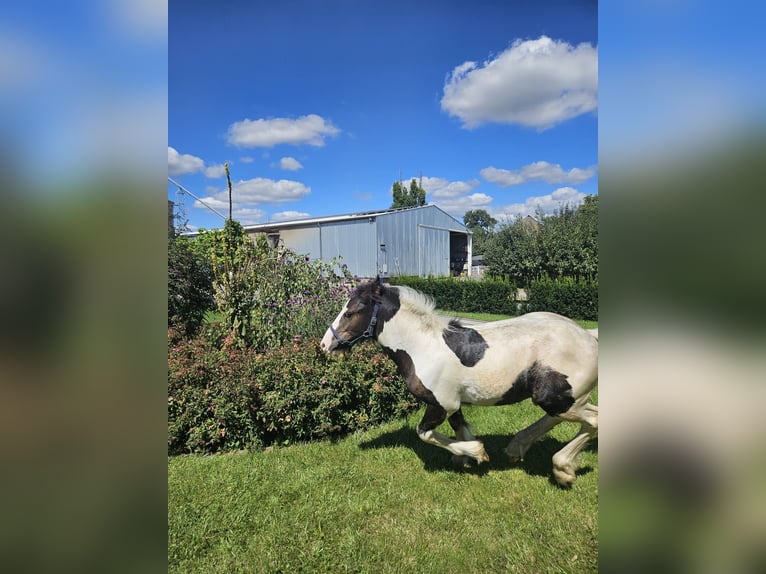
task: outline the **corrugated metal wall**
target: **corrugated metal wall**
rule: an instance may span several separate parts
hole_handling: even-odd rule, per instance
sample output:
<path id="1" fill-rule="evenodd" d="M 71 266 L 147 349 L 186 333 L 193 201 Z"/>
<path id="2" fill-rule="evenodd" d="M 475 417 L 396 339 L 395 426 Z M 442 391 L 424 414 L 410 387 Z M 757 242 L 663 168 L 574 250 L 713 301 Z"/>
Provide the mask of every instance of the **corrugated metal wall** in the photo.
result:
<path id="1" fill-rule="evenodd" d="M 376 239 L 375 222 L 367 219 L 319 224 L 307 227 L 291 228 L 280 230 L 280 237 L 284 246 L 291 249 L 300 254 L 305 254 L 314 259 L 321 259 L 329 263 L 335 257 L 342 256 L 342 263 L 347 264 L 351 272 L 362 277 L 373 277 L 378 273 L 376 255 L 377 246 Z"/>
<path id="2" fill-rule="evenodd" d="M 450 216 L 434 206 L 374 215 L 357 219 L 308 224 L 304 227 L 289 227 L 278 230 L 282 244 L 300 254 L 305 254 L 313 259 L 320 258 L 327 262 L 339 256 L 353 274 L 363 277 L 408 275 L 435 276 L 450 276 L 450 261 L 451 255 L 450 232 L 466 234 L 466 228 Z"/>
<path id="3" fill-rule="evenodd" d="M 377 250 L 376 223 L 367 219 L 362 219 L 349 222 L 338 222 L 322 225 L 321 229 L 322 249 L 322 258 L 326 261 L 330 261 L 335 257 L 342 256 L 342 263 L 346 264 L 352 273 L 361 277 L 374 277 L 378 274 L 376 254 Z"/>
<path id="4" fill-rule="evenodd" d="M 305 254 L 309 256 L 313 259 L 322 258 L 319 227 L 313 226 L 302 228 L 293 228 L 285 229 L 280 231 L 280 239 L 285 247 L 289 248 L 300 254 Z"/>
<path id="5" fill-rule="evenodd" d="M 386 245 L 385 252 L 387 259 L 389 276 L 403 275 L 446 276 L 450 274 L 450 231 L 465 233 L 465 228 L 447 214 L 434 207 L 386 214 L 378 216 L 378 242 Z"/>

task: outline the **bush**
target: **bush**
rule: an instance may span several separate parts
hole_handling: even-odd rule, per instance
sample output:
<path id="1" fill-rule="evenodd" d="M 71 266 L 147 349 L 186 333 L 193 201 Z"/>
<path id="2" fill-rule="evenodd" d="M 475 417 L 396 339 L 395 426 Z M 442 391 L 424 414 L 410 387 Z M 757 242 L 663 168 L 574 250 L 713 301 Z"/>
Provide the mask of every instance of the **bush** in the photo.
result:
<path id="1" fill-rule="evenodd" d="M 229 336 L 220 350 L 203 338 L 170 344 L 168 364 L 168 450 L 170 454 L 191 453 L 209 453 L 237 449 L 252 449 L 272 445 L 337 437 L 402 416 L 416 408 L 418 404 L 409 393 L 394 364 L 372 343 L 356 345 L 347 357 L 327 356 L 319 348 L 317 340 L 298 342 L 262 354 L 234 345 L 234 339 Z"/>
<path id="2" fill-rule="evenodd" d="M 214 308 L 213 287 L 213 268 L 205 257 L 194 251 L 187 238 L 181 237 L 175 237 L 168 240 L 168 326 L 177 329 L 187 336 L 193 335 L 197 330 L 202 322 L 206 310 Z"/>
<path id="3" fill-rule="evenodd" d="M 514 298 L 516 289 L 513 285 L 506 281 L 500 279 L 486 278 L 479 281 L 467 280 L 460 280 L 447 277 L 439 278 L 433 277 L 425 278 L 410 276 L 401 276 L 390 279 L 393 285 L 406 285 L 428 295 L 433 298 L 437 308 L 445 310 L 482 313 L 489 313 L 513 315 L 517 313 Z"/>
<path id="4" fill-rule="evenodd" d="M 263 233 L 252 240 L 239 223 L 229 220 L 223 230 L 201 233 L 196 239 L 196 249 L 210 261 L 214 272 L 214 283 L 219 321 L 207 328 L 209 335 L 218 341 L 232 334 L 239 344 L 263 351 L 289 343 L 297 334 L 307 339 L 321 335 L 345 303 L 355 282 L 346 266 L 335 260 L 329 263 L 302 255 L 285 248 L 270 248 Z"/>
<path id="5" fill-rule="evenodd" d="M 590 320 L 598 320 L 598 282 L 566 277 L 554 280 L 546 279 L 532 281 L 528 293 L 527 311 L 548 311 L 558 313 L 572 318 Z"/>

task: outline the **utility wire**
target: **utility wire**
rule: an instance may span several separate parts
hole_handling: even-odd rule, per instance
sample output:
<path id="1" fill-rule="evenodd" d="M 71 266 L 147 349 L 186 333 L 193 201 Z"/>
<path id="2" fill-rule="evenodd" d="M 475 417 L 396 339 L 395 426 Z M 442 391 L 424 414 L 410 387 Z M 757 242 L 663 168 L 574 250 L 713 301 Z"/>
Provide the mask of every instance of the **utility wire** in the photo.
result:
<path id="1" fill-rule="evenodd" d="M 214 208 L 209 205 L 203 200 L 178 183 L 168 176 L 167 180 L 198 201 L 203 205 L 218 215 L 225 220 L 228 218 L 222 214 Z"/>

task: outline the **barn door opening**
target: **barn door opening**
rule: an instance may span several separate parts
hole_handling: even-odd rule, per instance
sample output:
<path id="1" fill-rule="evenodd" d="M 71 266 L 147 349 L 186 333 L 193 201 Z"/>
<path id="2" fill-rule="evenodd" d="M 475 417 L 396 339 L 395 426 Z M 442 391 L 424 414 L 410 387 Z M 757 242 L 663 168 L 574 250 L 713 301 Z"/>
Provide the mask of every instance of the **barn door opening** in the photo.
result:
<path id="1" fill-rule="evenodd" d="M 470 268 L 470 263 L 468 260 L 468 235 L 463 233 L 450 232 L 450 275 L 455 276 L 459 276 L 464 273 L 467 273 Z M 468 268 L 466 265 L 468 262 Z"/>

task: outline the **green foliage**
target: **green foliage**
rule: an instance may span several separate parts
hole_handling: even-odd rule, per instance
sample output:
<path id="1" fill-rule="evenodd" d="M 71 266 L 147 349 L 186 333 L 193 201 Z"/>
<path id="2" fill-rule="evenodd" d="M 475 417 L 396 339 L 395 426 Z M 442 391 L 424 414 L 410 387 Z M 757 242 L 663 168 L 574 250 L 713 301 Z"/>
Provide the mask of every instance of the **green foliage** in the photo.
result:
<path id="1" fill-rule="evenodd" d="M 391 208 L 399 208 L 421 206 L 426 205 L 426 194 L 424 189 L 412 178 L 409 189 L 400 182 L 394 182 L 392 188 L 393 199 Z"/>
<path id="2" fill-rule="evenodd" d="M 487 278 L 480 281 L 469 281 L 446 277 L 433 277 L 423 278 L 415 276 L 399 276 L 391 279 L 392 284 L 409 286 L 433 298 L 437 308 L 456 311 L 488 313 L 511 315 L 517 314 L 517 306 L 514 300 L 516 290 L 514 286 L 507 281 L 501 279 Z"/>
<path id="3" fill-rule="evenodd" d="M 533 281 L 528 289 L 527 311 L 550 311 L 574 318 L 592 320 L 598 320 L 598 284 L 597 280 L 576 279 L 571 277 L 565 277 L 554 280 L 547 278 Z"/>
<path id="4" fill-rule="evenodd" d="M 348 297 L 354 281 L 346 266 L 335 260 L 330 263 L 310 259 L 291 250 L 270 248 L 264 235 L 257 235 L 254 242 L 237 222 L 229 220 L 223 230 L 203 233 L 197 238 L 197 249 L 206 254 L 212 262 L 215 275 L 216 302 L 221 320 L 209 327 L 209 334 L 219 342 L 230 335 L 240 344 L 261 350 L 280 346 L 290 342 L 296 337 L 309 338 L 319 336 L 335 316 L 341 305 Z"/>
<path id="5" fill-rule="evenodd" d="M 472 245 L 473 247 L 472 252 L 476 255 L 484 253 L 486 243 L 493 232 L 498 221 L 489 214 L 486 210 L 481 209 L 479 210 L 468 210 L 463 217 L 463 222 L 466 227 L 472 231 L 473 235 Z"/>
<path id="6" fill-rule="evenodd" d="M 518 217 L 513 224 L 504 226 L 491 237 L 485 246 L 485 262 L 488 267 L 488 275 L 507 278 L 521 285 L 527 285 L 536 277 L 542 273 L 542 256 L 538 229 Z"/>
<path id="7" fill-rule="evenodd" d="M 220 348 L 202 337 L 169 344 L 168 354 L 168 451 L 172 454 L 193 452 L 209 453 L 336 437 L 401 416 L 415 408 L 416 404 L 396 370 L 396 366 L 373 344 L 356 345 L 347 357 L 327 356 L 320 349 L 316 340 L 303 344 L 296 343 L 264 353 L 236 346 L 230 340 Z"/>
<path id="8" fill-rule="evenodd" d="M 491 275 L 507 277 L 521 285 L 529 285 L 532 280 L 544 277 L 552 278 L 569 277 L 594 279 L 598 272 L 598 196 L 587 196 L 582 204 L 576 208 L 565 206 L 552 215 L 537 213 L 537 222 L 528 218 L 517 218 L 512 224 L 504 226 L 489 239 L 485 247 L 486 262 Z"/>
<path id="9" fill-rule="evenodd" d="M 392 284 L 409 286 L 433 298 L 437 309 L 474 313 L 486 313 L 512 316 L 534 311 L 548 311 L 558 313 L 575 319 L 598 320 L 598 282 L 594 280 L 578 279 L 567 277 L 554 280 L 547 278 L 532 281 L 526 289 L 528 300 L 524 302 L 515 300 L 517 290 L 514 285 L 505 280 L 488 277 L 478 281 L 469 281 L 446 277 L 434 277 L 424 278 L 413 276 L 401 276 L 390 279 Z"/>
<path id="10" fill-rule="evenodd" d="M 212 267 L 207 259 L 192 248 L 190 239 L 178 236 L 168 239 L 168 326 L 180 330 L 185 336 L 191 336 L 198 330 L 206 311 L 214 306 L 213 291 L 213 272 Z"/>
<path id="11" fill-rule="evenodd" d="M 223 327 L 227 333 L 231 333 L 239 340 L 248 341 L 254 329 L 251 312 L 257 276 L 256 262 L 266 253 L 262 246 L 252 243 L 241 224 L 228 218 L 223 230 L 207 231 L 202 230 L 195 240 L 195 249 L 206 256 L 212 265 L 213 273 L 216 305 L 221 316 Z"/>

